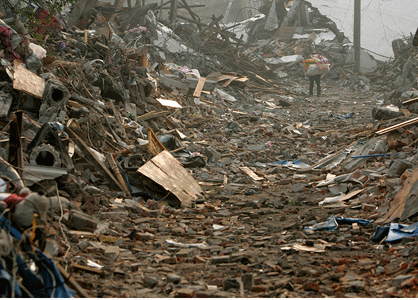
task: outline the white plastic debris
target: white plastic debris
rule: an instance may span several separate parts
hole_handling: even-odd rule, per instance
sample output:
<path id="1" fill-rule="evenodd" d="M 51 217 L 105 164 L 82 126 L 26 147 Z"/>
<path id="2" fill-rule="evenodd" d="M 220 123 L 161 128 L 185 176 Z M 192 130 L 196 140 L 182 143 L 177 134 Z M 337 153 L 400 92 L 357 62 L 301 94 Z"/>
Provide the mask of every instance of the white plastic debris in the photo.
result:
<path id="1" fill-rule="evenodd" d="M 46 55 L 47 51 L 41 46 L 33 43 L 30 43 L 29 46 L 33 53 L 38 59 L 42 59 L 46 57 Z"/>
<path id="2" fill-rule="evenodd" d="M 87 266 L 93 267 L 98 269 L 102 269 L 104 267 L 90 260 L 87 260 Z"/>
<path id="3" fill-rule="evenodd" d="M 166 240 L 166 242 L 168 245 L 180 247 L 185 247 L 194 248 L 192 247 L 200 248 L 204 248 L 208 247 L 207 243 L 205 242 L 200 243 L 196 244 L 187 244 L 176 242 L 172 240 Z"/>

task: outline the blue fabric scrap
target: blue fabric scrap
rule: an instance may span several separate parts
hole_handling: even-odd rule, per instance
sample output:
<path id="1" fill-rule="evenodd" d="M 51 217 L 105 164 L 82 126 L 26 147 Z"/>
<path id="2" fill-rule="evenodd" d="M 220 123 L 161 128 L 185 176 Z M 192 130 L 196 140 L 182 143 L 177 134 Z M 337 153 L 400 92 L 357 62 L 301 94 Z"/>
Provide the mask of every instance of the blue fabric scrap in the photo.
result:
<path id="1" fill-rule="evenodd" d="M 365 225 L 373 222 L 373 220 L 369 220 L 350 218 L 349 218 L 330 216 L 326 222 L 322 222 L 309 227 L 305 227 L 305 233 L 309 235 L 309 234 L 313 234 L 315 231 L 326 230 L 331 231 L 335 231 L 338 227 L 340 225 L 357 223 L 364 226 Z"/>
<path id="2" fill-rule="evenodd" d="M 400 224 L 396 223 L 391 223 L 385 226 L 378 226 L 376 230 L 372 239 L 373 242 L 379 242 L 386 237 L 385 242 L 395 242 L 400 240 L 405 237 L 414 237 L 418 236 L 418 222 L 411 225 Z"/>
<path id="3" fill-rule="evenodd" d="M 37 298 L 70 298 L 75 296 L 75 292 L 67 287 L 64 280 L 55 265 L 53 261 L 37 249 L 34 252 L 30 246 L 25 250 L 29 257 L 34 261 L 38 268 L 40 276 L 37 275 L 30 270 L 21 256 L 16 252 L 16 260 L 18 267 L 18 272 L 22 279 L 22 284 L 31 295 Z M 15 297 L 21 297 L 28 298 L 29 295 L 25 292 L 22 292 L 17 282 L 15 282 L 15 286 L 12 287 L 11 274 L 1 263 L 0 268 L 0 281 L 4 288 L 0 293 L 1 296 L 8 297 L 12 297 L 11 292 L 13 288 L 15 291 Z M 20 241 L 22 235 L 17 229 L 10 225 L 9 221 L 4 217 L 0 217 L 0 228 L 5 230 L 17 240 Z M 22 248 L 26 248 L 23 244 Z"/>

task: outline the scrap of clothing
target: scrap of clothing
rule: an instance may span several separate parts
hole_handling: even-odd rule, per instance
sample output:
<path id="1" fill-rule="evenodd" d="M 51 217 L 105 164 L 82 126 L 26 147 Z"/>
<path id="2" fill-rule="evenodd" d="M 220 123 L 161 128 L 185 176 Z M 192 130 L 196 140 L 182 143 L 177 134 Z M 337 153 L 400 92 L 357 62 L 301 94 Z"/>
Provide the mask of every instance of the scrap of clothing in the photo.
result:
<path id="1" fill-rule="evenodd" d="M 19 62 L 24 63 L 23 59 L 21 57 L 13 48 L 10 42 L 14 34 L 13 30 L 6 26 L 0 26 L 0 50 L 4 50 L 4 54 L 6 58 L 7 59 L 11 62 L 12 62 L 17 59 Z"/>

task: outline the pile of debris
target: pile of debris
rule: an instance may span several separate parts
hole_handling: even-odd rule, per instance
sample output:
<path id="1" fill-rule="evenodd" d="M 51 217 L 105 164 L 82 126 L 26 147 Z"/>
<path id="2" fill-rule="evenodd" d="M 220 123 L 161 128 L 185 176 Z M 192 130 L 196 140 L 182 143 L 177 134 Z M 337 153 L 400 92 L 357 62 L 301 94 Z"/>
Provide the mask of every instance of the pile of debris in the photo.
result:
<path id="1" fill-rule="evenodd" d="M 395 62 L 378 63 L 368 55 L 364 57 L 371 65 L 367 73 L 355 74 L 351 47 L 335 25 L 307 2 L 295 0 L 283 13 L 273 1 L 263 7 L 265 15 L 224 27 L 220 23 L 224 16 L 214 17 L 205 25 L 186 0 L 147 4 L 118 1 L 115 5 L 94 0 L 81 0 L 61 16 L 43 19 L 32 37 L 9 5 L 4 12 L 0 25 L 0 130 L 0 169 L 2 277 L 9 284 L 5 296 L 63 297 L 75 295 L 65 284 L 70 285 L 82 297 L 127 297 L 164 296 L 197 297 L 267 296 L 271 297 L 352 296 L 411 296 L 418 283 L 416 276 L 406 274 L 416 266 L 413 256 L 418 246 L 416 226 L 387 222 L 401 221 L 407 223 L 417 221 L 416 199 L 418 122 L 416 115 L 417 49 L 412 40 L 394 41 Z M 329 58 L 332 70 L 325 78 L 324 98 L 307 97 L 306 78 L 302 61 L 314 53 L 321 53 Z M 156 18 L 170 4 L 169 21 Z M 49 13 L 45 9 L 37 8 L 36 17 Z M 176 13 L 179 8 L 188 11 L 189 18 Z M 402 246 L 391 246 L 401 240 Z M 248 30 L 247 38 L 240 32 Z M 322 255 L 332 251 L 332 257 Z"/>

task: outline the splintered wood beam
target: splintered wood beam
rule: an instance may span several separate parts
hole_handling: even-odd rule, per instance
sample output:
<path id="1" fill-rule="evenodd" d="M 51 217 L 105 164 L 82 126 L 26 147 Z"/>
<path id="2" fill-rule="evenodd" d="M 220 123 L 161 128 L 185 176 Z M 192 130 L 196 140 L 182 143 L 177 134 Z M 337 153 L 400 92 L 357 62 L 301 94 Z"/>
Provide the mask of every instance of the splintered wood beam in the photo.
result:
<path id="1" fill-rule="evenodd" d="M 187 2 L 185 1 L 187 0 L 181 0 L 184 7 L 189 13 L 190 15 L 193 19 L 194 20 L 200 23 L 200 19 L 198 15 L 192 11 Z M 201 29 L 201 27 L 198 23 L 197 25 L 199 29 L 200 31 Z"/>
<path id="2" fill-rule="evenodd" d="M 376 134 L 380 135 L 388 133 L 395 130 L 399 128 L 401 128 L 418 123 L 418 117 L 407 121 L 397 124 L 394 125 L 378 131 L 376 131 Z"/>
<path id="3" fill-rule="evenodd" d="M 106 159 L 110 166 L 112 170 L 120 184 L 123 188 L 123 190 L 125 193 L 125 194 L 130 196 L 131 195 L 129 190 L 124 179 L 123 178 L 115 161 L 112 155 L 113 154 L 108 153 L 107 155 L 106 153 Z"/>
<path id="4" fill-rule="evenodd" d="M 176 23 L 177 19 L 177 12 L 178 4 L 178 0 L 172 0 L 171 2 L 169 18 L 171 24 Z"/>
<path id="5" fill-rule="evenodd" d="M 202 77 L 200 77 L 197 84 L 195 89 L 193 95 L 195 98 L 199 98 L 201 94 L 203 88 L 206 81 L 206 78 Z"/>
<path id="6" fill-rule="evenodd" d="M 107 180 L 111 187 L 117 190 L 124 191 L 124 188 L 112 174 L 104 164 L 92 151 L 84 141 L 73 131 L 70 128 L 66 127 L 65 130 L 74 141 L 86 157 L 88 161 L 92 163 L 96 167 L 103 177 Z"/>
<path id="7" fill-rule="evenodd" d="M 115 12 L 111 17 L 109 21 L 109 22 L 113 22 L 116 16 L 118 11 L 122 8 L 126 0 L 119 0 L 119 2 L 115 10 Z"/>
<path id="8" fill-rule="evenodd" d="M 414 103 L 418 101 L 418 97 L 410 99 L 409 99 L 402 102 L 402 104 L 409 104 Z"/>

